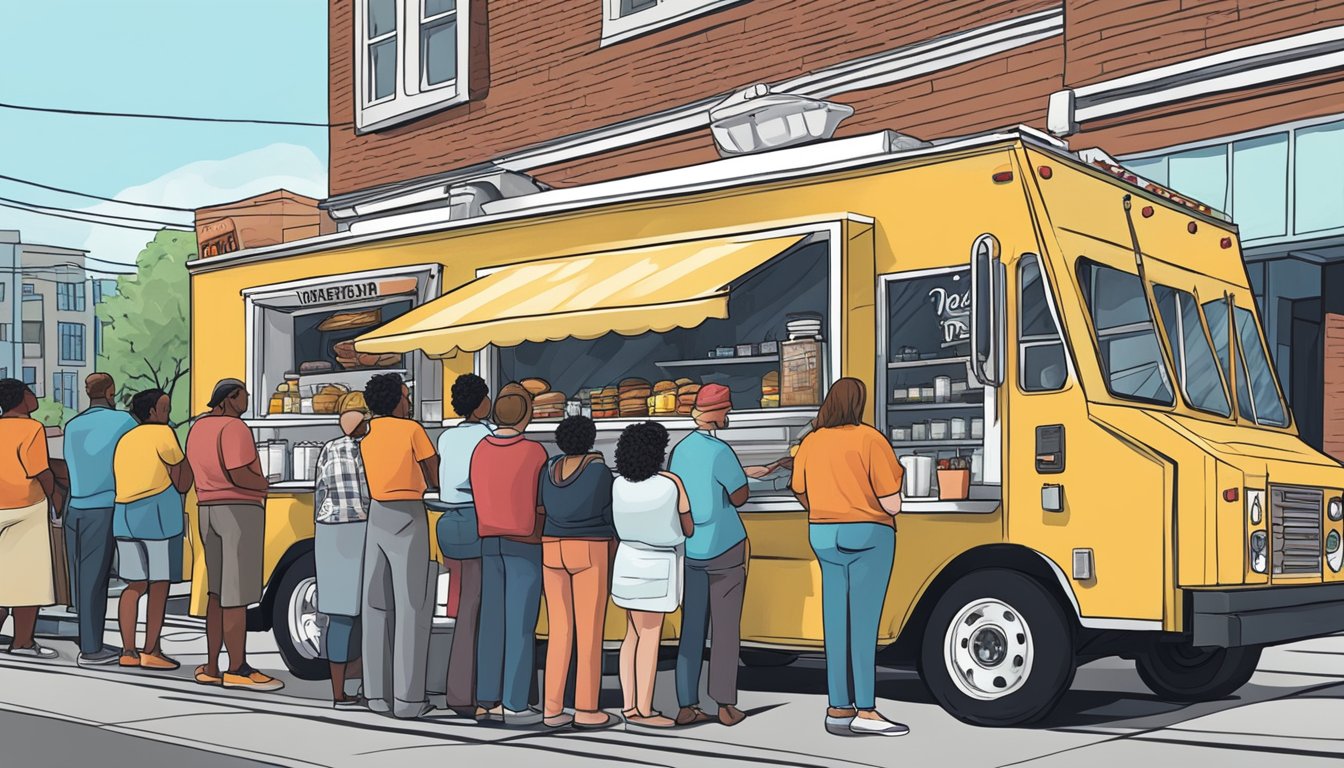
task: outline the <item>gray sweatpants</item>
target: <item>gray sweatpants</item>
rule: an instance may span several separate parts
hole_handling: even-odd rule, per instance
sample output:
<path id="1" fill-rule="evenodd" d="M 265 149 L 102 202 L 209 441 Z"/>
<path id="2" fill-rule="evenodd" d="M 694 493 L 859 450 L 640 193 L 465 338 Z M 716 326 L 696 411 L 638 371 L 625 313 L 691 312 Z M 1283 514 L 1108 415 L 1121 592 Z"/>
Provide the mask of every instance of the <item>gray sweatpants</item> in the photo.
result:
<path id="1" fill-rule="evenodd" d="M 371 504 L 364 550 L 363 626 L 364 693 L 372 710 L 404 718 L 416 717 L 427 703 L 426 686 L 427 662 L 435 584 L 432 580 L 427 513 L 423 503 L 414 501 L 375 501 Z"/>

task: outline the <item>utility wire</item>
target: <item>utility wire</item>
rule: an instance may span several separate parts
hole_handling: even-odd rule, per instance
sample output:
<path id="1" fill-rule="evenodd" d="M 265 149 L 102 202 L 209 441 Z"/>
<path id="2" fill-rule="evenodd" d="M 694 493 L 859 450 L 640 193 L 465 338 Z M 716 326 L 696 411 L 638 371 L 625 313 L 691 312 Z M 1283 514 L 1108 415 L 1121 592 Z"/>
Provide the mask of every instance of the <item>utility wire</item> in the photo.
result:
<path id="1" fill-rule="evenodd" d="M 51 211 L 106 218 L 137 223 L 154 224 L 187 229 L 193 228 L 194 224 L 187 224 L 135 217 L 131 217 L 84 210 L 72 209 L 56 206 L 52 206 L 4 197 L 0 197 L 0 202 L 10 203 L 15 205 Z"/>
<path id="2" fill-rule="evenodd" d="M 7 175 L 0 175 L 0 180 L 4 180 L 57 192 L 93 199 L 122 204 L 124 205 L 190 213 L 194 213 L 194 209 L 156 204 L 122 200 L 45 184 Z"/>
<path id="3" fill-rule="evenodd" d="M 180 229 L 184 231 L 191 228 L 178 225 L 166 226 L 142 226 L 131 224 L 120 224 L 111 222 L 87 219 L 65 214 L 50 212 L 13 204 L 0 202 L 0 207 L 10 208 L 36 214 L 71 220 L 95 225 L 134 230 L 159 232 L 165 229 Z"/>
<path id="4" fill-rule="evenodd" d="M 348 126 L 352 123 L 343 123 L 331 124 L 323 122 L 314 122 L 245 118 L 231 118 L 120 112 L 85 110 L 65 108 L 41 107 L 0 102 L 0 108 L 22 111 L 67 115 L 145 119 L 210 123 L 288 126 L 296 127 L 323 128 Z"/>

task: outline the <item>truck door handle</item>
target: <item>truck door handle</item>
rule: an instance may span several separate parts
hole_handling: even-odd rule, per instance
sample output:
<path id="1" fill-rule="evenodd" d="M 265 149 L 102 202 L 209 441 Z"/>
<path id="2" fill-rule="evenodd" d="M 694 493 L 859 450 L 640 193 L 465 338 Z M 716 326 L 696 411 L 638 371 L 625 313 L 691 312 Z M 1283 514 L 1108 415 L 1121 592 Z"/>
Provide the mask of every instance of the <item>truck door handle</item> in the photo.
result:
<path id="1" fill-rule="evenodd" d="M 1062 473 L 1065 468 L 1065 426 L 1060 424 L 1038 426 L 1035 430 L 1035 467 L 1037 472 L 1043 474 L 1055 474 Z"/>

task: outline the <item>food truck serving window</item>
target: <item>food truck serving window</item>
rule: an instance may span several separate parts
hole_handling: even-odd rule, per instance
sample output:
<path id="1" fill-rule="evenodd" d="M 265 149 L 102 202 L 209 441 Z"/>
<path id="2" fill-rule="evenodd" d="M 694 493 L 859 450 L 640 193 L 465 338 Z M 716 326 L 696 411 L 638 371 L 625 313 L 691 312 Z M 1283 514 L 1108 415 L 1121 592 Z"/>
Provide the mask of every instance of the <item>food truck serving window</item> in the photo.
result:
<path id="1" fill-rule="evenodd" d="M 546 342 L 525 342 L 509 348 L 493 348 L 494 381 L 523 381 L 534 389 L 538 421 L 557 420 L 567 413 L 588 412 L 596 419 L 689 416 L 696 392 L 703 384 L 718 383 L 729 386 L 736 411 L 770 411 L 783 408 L 815 408 L 826 393 L 825 343 L 834 332 L 828 325 L 829 243 L 820 240 L 803 242 L 741 277 L 730 286 L 727 318 L 706 320 L 693 328 L 674 328 L 628 336 L 612 333 L 591 339 L 564 338 Z M 557 319 L 556 336 L 564 335 L 563 319 Z"/>
<path id="2" fill-rule="evenodd" d="M 256 417 L 289 416 L 334 416 L 343 408 L 363 408 L 362 390 L 373 375 L 392 372 L 402 376 L 412 388 L 415 403 L 423 407 L 426 398 L 438 399 L 438 367 L 419 353 L 399 354 L 369 354 L 355 351 L 353 339 L 403 314 L 427 300 L 437 288 L 437 270 L 431 267 L 325 277 L 245 291 L 251 313 L 253 358 L 250 362 L 249 381 L 256 394 L 252 406 Z M 421 413 L 436 422 L 442 416 Z"/>

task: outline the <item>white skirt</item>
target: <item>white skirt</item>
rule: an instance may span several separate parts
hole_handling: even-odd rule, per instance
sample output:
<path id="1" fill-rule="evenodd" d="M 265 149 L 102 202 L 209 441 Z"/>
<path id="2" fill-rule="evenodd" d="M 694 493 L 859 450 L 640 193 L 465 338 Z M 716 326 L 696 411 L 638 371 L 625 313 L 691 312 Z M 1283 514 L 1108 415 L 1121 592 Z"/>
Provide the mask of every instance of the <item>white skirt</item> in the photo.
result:
<path id="1" fill-rule="evenodd" d="M 624 541 L 618 545 L 612 572 L 612 599 L 615 604 L 623 609 L 662 613 L 673 613 L 681 605 L 684 583 L 684 548 L 681 544 L 673 548 L 656 548 Z"/>

